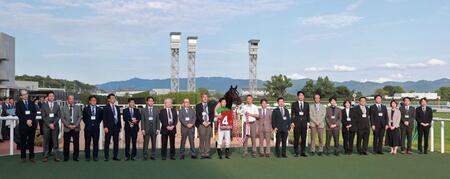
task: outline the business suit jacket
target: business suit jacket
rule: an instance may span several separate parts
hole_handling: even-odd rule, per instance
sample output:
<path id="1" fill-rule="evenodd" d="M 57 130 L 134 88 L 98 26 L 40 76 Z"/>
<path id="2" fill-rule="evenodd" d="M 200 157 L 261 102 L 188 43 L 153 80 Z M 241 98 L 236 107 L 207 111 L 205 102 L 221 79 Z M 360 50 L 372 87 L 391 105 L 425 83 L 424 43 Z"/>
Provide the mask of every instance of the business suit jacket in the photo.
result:
<path id="1" fill-rule="evenodd" d="M 394 112 L 393 117 L 392 114 L 392 110 L 389 110 L 388 113 L 388 124 L 392 123 L 394 127 L 398 128 L 399 126 L 400 128 L 401 114 L 401 113 L 399 109 L 395 109 Z"/>
<path id="2" fill-rule="evenodd" d="M 357 130 L 361 130 L 363 131 L 368 130 L 369 132 L 370 128 L 370 112 L 368 107 L 366 106 L 364 106 L 366 110 L 366 118 L 362 117 L 363 113 L 360 105 L 353 107 L 354 111 L 353 116 L 350 118 L 353 120 L 355 120 L 355 123 L 357 127 Z"/>
<path id="3" fill-rule="evenodd" d="M 6 105 L 4 104 L 1 105 L 3 106 L 0 106 L 1 109 L 0 116 L 7 116 L 6 109 Z"/>
<path id="4" fill-rule="evenodd" d="M 41 112 L 42 118 L 44 122 L 44 128 L 43 126 L 44 131 L 46 130 L 50 130 L 49 126 L 50 124 L 54 124 L 55 128 L 55 130 L 59 130 L 59 126 L 58 123 L 61 117 L 61 112 L 59 104 L 55 102 L 53 102 L 53 109 L 50 109 L 50 107 L 49 102 L 47 102 L 42 105 Z M 49 116 L 52 112 L 54 115 L 53 119 Z"/>
<path id="5" fill-rule="evenodd" d="M 167 130 L 167 128 L 169 125 L 168 117 L 166 109 L 161 109 L 159 115 L 160 120 L 162 125 L 161 128 L 161 134 L 164 135 L 172 134 L 176 134 L 176 127 L 172 130 L 171 131 Z M 171 109 L 172 118 L 173 122 L 172 125 L 175 126 L 177 125 L 178 117 L 176 109 L 172 108 Z"/>
<path id="6" fill-rule="evenodd" d="M 122 127 L 121 120 L 120 116 L 121 116 L 120 108 L 119 107 L 114 105 L 114 106 L 116 109 L 117 124 L 115 124 L 114 112 L 113 111 L 110 104 L 107 104 L 103 109 L 103 124 L 105 128 L 108 128 L 108 130 L 114 132 L 118 132 L 120 131 Z"/>
<path id="7" fill-rule="evenodd" d="M 303 108 L 301 109 L 298 101 L 291 103 L 291 115 L 292 123 L 294 123 L 296 127 L 301 125 L 304 127 L 306 127 L 308 122 L 310 122 L 310 116 L 309 103 L 305 102 L 303 104 Z M 300 112 L 303 112 L 303 116 L 300 115 Z"/>
<path id="8" fill-rule="evenodd" d="M 101 123 L 103 118 L 102 114 L 102 110 L 100 107 L 96 106 L 95 107 L 95 120 L 91 120 L 91 116 L 93 115 L 91 110 L 91 106 L 89 105 L 85 107 L 83 111 L 83 121 L 85 125 L 84 130 L 84 131 L 91 132 L 96 132 L 100 130 L 100 123 Z"/>
<path id="9" fill-rule="evenodd" d="M 341 119 L 342 123 L 342 127 L 343 129 L 346 128 L 347 125 L 351 125 L 351 128 L 350 126 L 349 131 L 354 132 L 358 131 L 357 130 L 357 126 L 355 121 L 357 121 L 353 118 L 355 111 L 354 113 L 354 108 L 350 108 L 349 110 L 349 114 L 348 115 L 345 108 L 341 111 L 342 117 Z M 348 116 L 350 119 L 350 121 L 347 121 Z"/>
<path id="10" fill-rule="evenodd" d="M 374 105 L 370 106 L 370 119 L 372 127 L 373 125 L 377 128 L 383 128 L 387 125 L 388 121 L 388 115 L 387 108 L 386 106 L 381 104 L 381 110 L 379 111 L 375 103 Z M 379 116 L 379 113 L 382 113 L 382 116 Z"/>
<path id="11" fill-rule="evenodd" d="M 320 104 L 319 107 L 319 111 L 316 110 L 316 108 L 315 104 L 311 104 L 310 107 L 310 122 L 311 120 L 310 126 L 313 127 L 324 128 L 325 126 L 325 120 L 326 110 L 324 106 Z M 318 126 L 317 127 L 315 122 L 320 122 L 320 125 Z"/>
<path id="12" fill-rule="evenodd" d="M 273 129 L 277 128 L 278 131 L 283 132 L 288 132 L 290 129 L 291 120 L 291 116 L 289 115 L 289 111 L 284 107 L 285 114 L 286 118 L 286 120 L 284 120 L 281 112 L 279 107 L 278 107 L 274 109 L 272 113 L 272 127 Z"/>
<path id="13" fill-rule="evenodd" d="M 333 129 L 339 129 L 340 127 L 342 118 L 341 109 L 340 109 L 337 107 L 335 107 L 335 117 L 333 120 L 332 115 L 332 109 L 331 107 L 327 107 L 326 110 L 326 124 L 327 129 L 331 129 L 330 126 L 334 124 L 336 124 L 336 127 Z"/>
<path id="14" fill-rule="evenodd" d="M 203 105 L 204 104 L 200 103 L 196 105 L 195 109 L 196 115 L 196 119 L 199 119 L 197 120 L 196 121 L 195 126 L 198 127 L 203 124 L 203 118 L 202 113 L 204 112 Z M 214 121 L 214 111 L 215 105 L 212 103 L 207 103 L 208 115 L 208 119 L 210 123 L 210 125 L 211 127 Z"/>
<path id="15" fill-rule="evenodd" d="M 183 107 L 182 107 L 179 112 L 179 120 L 181 124 L 181 130 L 182 134 L 188 131 L 192 131 L 195 130 L 195 127 L 193 127 L 189 129 L 187 126 L 188 124 L 192 124 L 195 126 L 196 122 L 196 115 L 195 111 L 191 108 L 188 108 L 188 112 L 185 111 L 187 110 Z M 186 121 L 186 117 L 190 118 Z"/>
<path id="16" fill-rule="evenodd" d="M 146 131 L 145 132 L 145 135 L 155 135 L 157 134 L 157 130 L 160 130 L 160 123 L 159 112 L 160 112 L 158 108 L 154 106 L 153 107 L 152 114 L 153 112 L 153 120 L 149 120 L 150 114 L 149 108 L 147 106 L 141 110 L 141 124 L 142 130 Z"/>
<path id="17" fill-rule="evenodd" d="M 258 109 L 259 113 L 259 117 L 257 119 L 257 124 L 259 132 L 271 132 L 272 130 L 272 110 L 267 108 L 266 109 L 266 113 L 264 117 L 263 114 L 263 109 Z"/>
<path id="18" fill-rule="evenodd" d="M 433 119 L 433 112 L 431 108 L 427 106 L 425 112 L 423 112 L 422 107 L 420 107 L 420 106 L 416 108 L 416 117 L 417 125 L 420 125 L 421 127 L 420 123 L 426 123 L 431 124 L 427 127 L 430 127 Z"/>
<path id="19" fill-rule="evenodd" d="M 36 108 L 33 102 L 29 100 L 28 100 L 27 104 L 29 105 L 25 106 L 25 103 L 21 100 L 16 103 L 16 114 L 19 119 L 19 128 L 26 128 L 28 127 L 27 122 L 27 120 L 32 120 L 32 128 L 36 128 L 37 127 L 36 114 Z M 27 115 L 25 111 L 28 110 L 30 111 L 30 114 Z M 2 112 L 2 113 L 6 113 L 4 109 Z"/>
<path id="20" fill-rule="evenodd" d="M 401 112 L 401 121 L 400 126 L 404 127 L 408 127 L 406 126 L 405 126 L 404 122 L 407 121 L 409 122 L 408 128 L 413 129 L 414 125 L 414 123 L 416 112 L 414 107 L 410 106 L 409 107 L 408 111 L 407 111 L 405 106 L 401 106 L 399 109 Z M 404 117 L 407 115 L 409 115 L 409 118 Z"/>
<path id="21" fill-rule="evenodd" d="M 73 121 L 72 123 L 71 116 L 69 106 L 70 105 L 66 105 L 61 108 L 61 120 L 64 126 L 64 132 L 69 132 L 70 130 L 69 125 L 72 124 L 76 125 L 75 131 L 79 131 L 80 129 L 80 125 L 82 118 L 82 112 L 80 106 L 74 105 L 73 106 Z"/>
<path id="22" fill-rule="evenodd" d="M 130 108 L 126 108 L 123 110 L 123 114 L 124 128 L 126 130 L 134 130 L 138 131 L 139 129 L 139 123 L 141 119 L 141 115 L 139 109 L 135 108 L 133 108 L 133 115 L 131 115 Z M 130 122 L 132 122 L 132 118 L 137 118 L 135 119 L 139 122 L 136 124 L 134 124 L 134 127 L 131 127 Z"/>

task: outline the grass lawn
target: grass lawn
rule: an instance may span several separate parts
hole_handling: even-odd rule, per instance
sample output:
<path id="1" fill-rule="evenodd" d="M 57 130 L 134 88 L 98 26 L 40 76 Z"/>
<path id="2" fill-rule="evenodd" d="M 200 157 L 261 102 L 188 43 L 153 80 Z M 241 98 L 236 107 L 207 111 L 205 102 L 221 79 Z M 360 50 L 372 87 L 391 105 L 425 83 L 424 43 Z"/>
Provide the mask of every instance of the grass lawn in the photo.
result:
<path id="1" fill-rule="evenodd" d="M 189 158 L 183 161 L 178 160 L 174 161 L 163 161 L 158 158 L 156 161 L 144 161 L 140 159 L 136 161 L 113 161 L 85 162 L 81 156 L 81 161 L 77 162 L 70 161 L 57 163 L 52 161 L 45 163 L 41 163 L 41 154 L 37 154 L 37 160 L 35 164 L 19 162 L 19 156 L 12 156 L 0 157 L 0 179 L 19 178 L 44 178 L 48 179 L 55 178 L 61 179 L 80 178 L 173 178 L 239 178 L 320 178 L 331 177 L 335 179 L 344 178 L 426 178 L 450 178 L 449 166 L 450 156 L 450 124 L 446 123 L 445 133 L 446 149 L 446 154 L 440 154 L 440 123 L 435 123 L 435 152 L 427 155 L 401 155 L 393 156 L 389 154 L 361 156 L 357 155 L 347 156 L 318 156 L 303 158 L 295 158 L 292 154 L 292 148 L 288 148 L 288 159 L 268 158 L 241 158 L 239 150 L 235 149 L 231 160 L 218 160 L 216 153 L 211 160 L 193 160 Z M 450 118 L 450 113 L 434 113 L 435 117 Z M 415 140 L 412 148 L 416 150 L 417 145 Z M 369 143 L 369 152 L 371 149 L 371 137 Z M 141 150 L 138 150 L 138 157 L 141 157 Z M 123 149 L 120 154 L 123 158 Z M 104 155 L 101 150 L 100 155 Z"/>
<path id="2" fill-rule="evenodd" d="M 20 163 L 18 156 L 0 158 L 1 173 L 0 178 L 44 178 L 48 179 L 55 178 L 61 179 L 80 178 L 173 178 L 267 178 L 320 178 L 331 177 L 336 179 L 343 178 L 449 178 L 448 165 L 450 154 L 439 154 L 435 153 L 427 155 L 400 155 L 394 156 L 386 154 L 381 156 L 377 155 L 360 156 L 356 155 L 348 156 L 319 156 L 303 158 L 294 158 L 291 153 L 287 159 L 272 158 L 241 158 L 239 153 L 234 153 L 231 160 L 218 160 L 216 154 L 212 160 L 194 160 L 190 159 L 173 161 L 151 160 L 145 161 L 141 160 L 133 161 L 86 162 L 82 160 L 78 162 L 71 161 L 58 163 L 51 161 L 45 163 L 38 161 L 34 164 L 28 163 Z"/>

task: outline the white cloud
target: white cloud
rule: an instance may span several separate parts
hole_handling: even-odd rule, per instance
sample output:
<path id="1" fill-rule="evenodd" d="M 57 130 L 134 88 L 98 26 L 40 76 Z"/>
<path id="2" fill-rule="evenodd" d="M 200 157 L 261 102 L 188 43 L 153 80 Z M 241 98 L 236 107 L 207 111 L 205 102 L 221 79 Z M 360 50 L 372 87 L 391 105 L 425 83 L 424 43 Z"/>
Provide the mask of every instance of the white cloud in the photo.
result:
<path id="1" fill-rule="evenodd" d="M 349 26 L 354 24 L 358 22 L 363 19 L 363 17 L 350 14 L 342 13 L 338 14 L 332 14 L 316 16 L 308 17 L 301 20 L 301 24 L 305 25 L 324 26 L 332 28 L 339 28 Z"/>
<path id="2" fill-rule="evenodd" d="M 349 72 L 356 71 L 356 67 L 343 65 L 335 65 L 332 67 L 328 67 L 330 68 L 324 67 L 309 67 L 304 69 L 304 71 L 311 72 Z"/>
<path id="3" fill-rule="evenodd" d="M 425 68 L 437 66 L 446 64 L 446 61 L 434 58 L 433 58 L 424 62 L 420 62 L 407 64 L 402 64 L 390 62 L 380 65 L 379 67 L 391 69 L 398 69 L 417 68 Z"/>
<path id="4" fill-rule="evenodd" d="M 286 76 L 289 78 L 295 80 L 303 79 L 308 78 L 306 76 L 298 74 L 299 73 L 294 73 Z"/>

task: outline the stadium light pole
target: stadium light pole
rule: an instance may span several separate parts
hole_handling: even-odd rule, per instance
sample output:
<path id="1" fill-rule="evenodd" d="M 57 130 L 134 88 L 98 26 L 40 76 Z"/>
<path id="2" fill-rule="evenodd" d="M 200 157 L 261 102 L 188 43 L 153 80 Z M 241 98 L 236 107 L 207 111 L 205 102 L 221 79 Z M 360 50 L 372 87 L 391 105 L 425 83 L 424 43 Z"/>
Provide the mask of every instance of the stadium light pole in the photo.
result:
<path id="1" fill-rule="evenodd" d="M 170 73 L 171 77 L 171 87 L 170 91 L 173 92 L 178 92 L 179 90 L 179 51 L 181 40 L 181 33 L 179 32 L 171 32 L 170 35 L 170 39 L 171 59 L 171 69 Z"/>
<path id="2" fill-rule="evenodd" d="M 196 90 L 196 83 L 195 64 L 196 58 L 197 44 L 198 38 L 194 36 L 189 36 L 188 38 L 187 36 L 188 50 L 188 91 L 191 92 L 195 92 Z"/>
<path id="3" fill-rule="evenodd" d="M 249 45 L 249 90 L 250 94 L 254 96 L 256 94 L 257 84 L 257 53 L 259 46 L 258 47 L 260 40 L 254 39 L 252 39 L 248 41 Z"/>

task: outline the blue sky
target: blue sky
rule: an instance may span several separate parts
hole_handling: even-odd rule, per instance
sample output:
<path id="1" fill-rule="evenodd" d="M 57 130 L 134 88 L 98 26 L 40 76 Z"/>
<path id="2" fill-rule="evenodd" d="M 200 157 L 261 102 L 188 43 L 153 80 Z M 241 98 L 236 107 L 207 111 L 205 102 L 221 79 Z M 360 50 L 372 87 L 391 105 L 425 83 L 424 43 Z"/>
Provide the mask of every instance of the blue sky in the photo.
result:
<path id="1" fill-rule="evenodd" d="M 336 81 L 345 81 L 349 80 L 382 82 L 387 81 L 432 80 L 442 78 L 450 78 L 450 1 L 438 0 L 370 0 L 251 0 L 200 1 L 196 0 L 160 0 L 156 1 L 138 0 L 88 0 L 84 1 L 68 0 L 30 0 L 16 1 L 0 0 L 0 31 L 16 37 L 16 70 L 17 74 L 46 75 L 96 84 L 111 81 L 124 80 L 135 77 L 150 79 L 168 78 L 170 61 L 169 46 L 169 32 L 174 31 L 182 32 L 182 48 L 180 52 L 180 77 L 187 77 L 186 36 L 198 36 L 199 42 L 197 57 L 197 76 L 222 76 L 244 79 L 248 78 L 248 39 L 261 39 L 258 61 L 258 78 L 265 80 L 276 74 L 285 74 L 292 78 L 315 78 L 326 75 Z"/>

